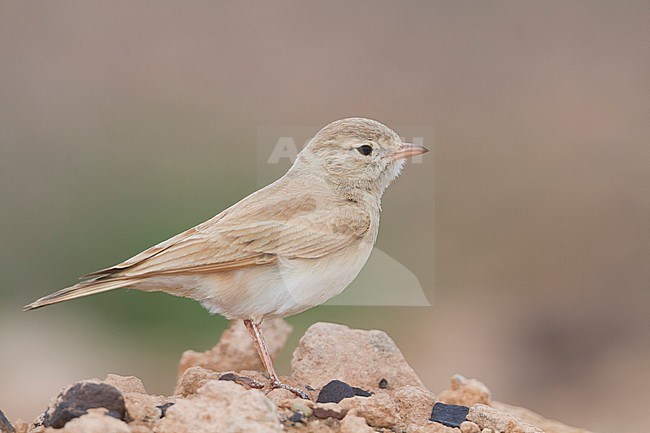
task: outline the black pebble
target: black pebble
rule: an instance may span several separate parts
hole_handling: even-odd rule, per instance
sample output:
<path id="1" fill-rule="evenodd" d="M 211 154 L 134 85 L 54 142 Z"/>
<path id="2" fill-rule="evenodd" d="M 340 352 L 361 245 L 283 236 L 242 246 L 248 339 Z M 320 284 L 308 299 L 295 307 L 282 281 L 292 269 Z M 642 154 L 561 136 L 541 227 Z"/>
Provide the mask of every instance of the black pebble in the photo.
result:
<path id="1" fill-rule="evenodd" d="M 300 412 L 295 412 L 287 419 L 292 422 L 297 423 L 301 422 L 300 423 L 304 422 L 304 414 Z"/>
<path id="2" fill-rule="evenodd" d="M 126 420 L 127 417 L 124 398 L 120 391 L 116 388 L 106 383 L 83 382 L 74 384 L 63 393 L 57 397 L 56 405 L 51 413 L 49 408 L 44 417 L 43 424 L 46 427 L 52 427 L 58 429 L 62 428 L 68 421 L 86 414 L 88 409 L 95 408 L 106 408 L 108 415 L 121 420 Z"/>
<path id="3" fill-rule="evenodd" d="M 155 406 L 160 409 L 161 413 L 161 418 L 163 418 L 166 416 L 166 412 L 168 408 L 174 405 L 174 402 L 169 402 L 161 405 Z"/>
<path id="4" fill-rule="evenodd" d="M 388 389 L 388 381 L 384 378 L 382 378 L 379 383 L 379 388 L 382 389 Z"/>
<path id="5" fill-rule="evenodd" d="M 7 418 L 6 418 L 4 413 L 0 409 L 0 433 L 15 433 L 15 429 L 14 428 Z"/>
<path id="6" fill-rule="evenodd" d="M 318 396 L 317 403 L 338 403 L 343 399 L 357 396 L 368 397 L 372 395 L 371 393 L 360 388 L 353 387 L 339 380 L 333 380 L 324 386 L 321 390 Z"/>
<path id="7" fill-rule="evenodd" d="M 466 417 L 469 411 L 469 408 L 465 406 L 455 405 L 449 405 L 441 403 L 435 403 L 432 410 L 430 421 L 437 422 L 449 427 L 459 427 L 462 422 L 466 421 Z"/>

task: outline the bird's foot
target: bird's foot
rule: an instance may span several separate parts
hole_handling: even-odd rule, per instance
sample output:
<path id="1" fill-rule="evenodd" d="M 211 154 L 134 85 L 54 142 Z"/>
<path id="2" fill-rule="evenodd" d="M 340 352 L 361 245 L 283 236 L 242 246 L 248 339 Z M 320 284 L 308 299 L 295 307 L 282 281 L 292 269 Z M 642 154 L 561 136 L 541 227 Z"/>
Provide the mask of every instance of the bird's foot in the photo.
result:
<path id="1" fill-rule="evenodd" d="M 299 388 L 283 383 L 278 380 L 274 380 L 272 379 L 270 384 L 271 390 L 276 389 L 283 389 L 287 390 L 291 392 L 297 396 L 303 399 L 310 400 L 310 398 L 307 393 L 303 390 Z"/>
<path id="2" fill-rule="evenodd" d="M 223 380 L 232 381 L 240 385 L 245 386 L 256 389 L 260 389 L 264 388 L 264 384 L 252 378 L 244 376 L 237 375 L 233 373 L 226 373 L 219 378 L 219 380 Z"/>

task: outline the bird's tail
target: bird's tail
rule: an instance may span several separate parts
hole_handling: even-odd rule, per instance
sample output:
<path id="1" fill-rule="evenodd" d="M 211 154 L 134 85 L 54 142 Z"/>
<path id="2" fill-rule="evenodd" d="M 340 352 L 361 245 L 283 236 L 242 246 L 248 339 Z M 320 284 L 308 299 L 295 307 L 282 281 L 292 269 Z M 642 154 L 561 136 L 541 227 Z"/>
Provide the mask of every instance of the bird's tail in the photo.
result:
<path id="1" fill-rule="evenodd" d="M 82 282 L 70 287 L 62 289 L 56 292 L 41 298 L 24 307 L 23 311 L 31 310 L 43 307 L 49 305 L 77 298 L 128 286 L 134 282 L 134 280 L 124 279 L 111 279 L 109 280 L 91 280 Z"/>

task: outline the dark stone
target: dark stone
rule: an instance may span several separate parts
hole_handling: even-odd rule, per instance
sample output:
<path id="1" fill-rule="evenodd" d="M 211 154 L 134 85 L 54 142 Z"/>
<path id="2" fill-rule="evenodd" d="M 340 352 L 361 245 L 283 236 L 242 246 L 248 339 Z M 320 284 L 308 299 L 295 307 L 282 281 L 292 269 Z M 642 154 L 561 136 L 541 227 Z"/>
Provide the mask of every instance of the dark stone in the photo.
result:
<path id="1" fill-rule="evenodd" d="M 161 405 L 155 406 L 160 409 L 161 413 L 161 418 L 163 418 L 166 416 L 166 412 L 168 408 L 174 405 L 174 402 L 169 402 Z"/>
<path id="2" fill-rule="evenodd" d="M 317 403 L 338 403 L 343 399 L 357 396 L 368 397 L 372 395 L 371 393 L 360 388 L 353 387 L 339 380 L 332 380 L 321 389 L 317 399 Z"/>
<path id="3" fill-rule="evenodd" d="M 437 422 L 449 427 L 459 427 L 462 422 L 466 421 L 466 417 L 469 411 L 469 408 L 465 406 L 455 405 L 449 405 L 441 403 L 435 403 L 432 410 L 430 421 Z"/>
<path id="4" fill-rule="evenodd" d="M 68 421 L 86 414 L 89 408 L 105 408 L 108 415 L 121 420 L 126 421 L 127 417 L 124 398 L 120 391 L 116 388 L 106 383 L 80 382 L 71 386 L 62 392 L 57 398 L 55 402 L 54 408 L 49 408 L 46 412 L 43 421 L 44 427 L 52 427 L 58 429 L 63 428 Z"/>
<path id="5" fill-rule="evenodd" d="M 288 417 L 289 421 L 296 423 L 304 423 L 304 414 L 301 412 L 295 412 L 289 418 Z"/>
<path id="6" fill-rule="evenodd" d="M 369 397 L 374 394 L 373 393 L 362 389 L 357 387 L 352 387 L 352 388 L 354 392 L 355 396 L 368 397 Z"/>
<path id="7" fill-rule="evenodd" d="M 347 413 L 347 409 L 336 410 L 317 406 L 313 408 L 313 413 L 315 417 L 322 419 L 332 418 L 340 420 L 344 418 Z"/>
<path id="8" fill-rule="evenodd" d="M 314 391 L 315 389 L 309 385 L 307 385 L 305 386 L 306 390 L 310 391 Z"/>
<path id="9" fill-rule="evenodd" d="M 382 389 L 388 389 L 388 381 L 384 378 L 382 378 L 379 383 L 379 388 Z"/>
<path id="10" fill-rule="evenodd" d="M 15 433 L 15 429 L 13 426 L 6 417 L 4 413 L 0 409 L 0 433 Z"/>

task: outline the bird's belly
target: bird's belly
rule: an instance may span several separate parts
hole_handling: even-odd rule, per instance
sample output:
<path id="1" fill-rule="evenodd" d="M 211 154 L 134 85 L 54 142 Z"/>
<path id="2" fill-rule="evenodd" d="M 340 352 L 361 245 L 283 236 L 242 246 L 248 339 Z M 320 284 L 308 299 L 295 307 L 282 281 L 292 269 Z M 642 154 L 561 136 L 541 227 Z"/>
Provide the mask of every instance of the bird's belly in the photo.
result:
<path id="1" fill-rule="evenodd" d="M 211 312 L 220 314 L 230 319 L 254 319 L 259 320 L 272 317 L 285 317 L 321 304 L 343 291 L 358 274 L 370 255 L 373 245 L 364 245 L 318 259 L 281 260 L 276 264 L 242 269 L 233 271 L 204 275 L 194 281 L 195 287 L 190 294 L 181 295 L 198 300 Z"/>

